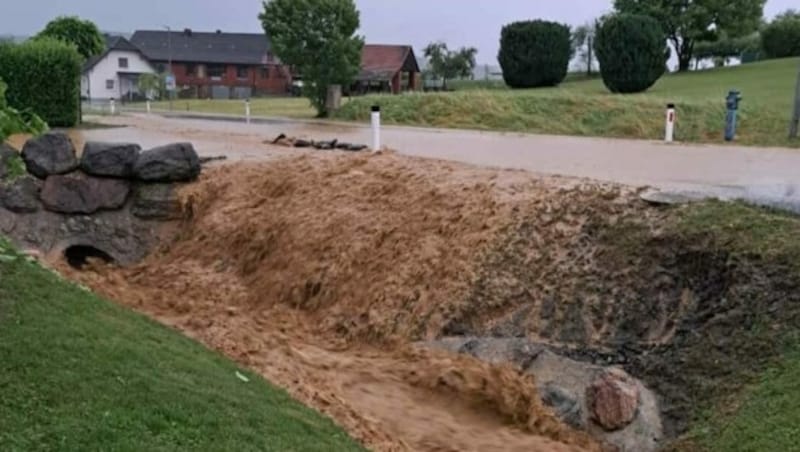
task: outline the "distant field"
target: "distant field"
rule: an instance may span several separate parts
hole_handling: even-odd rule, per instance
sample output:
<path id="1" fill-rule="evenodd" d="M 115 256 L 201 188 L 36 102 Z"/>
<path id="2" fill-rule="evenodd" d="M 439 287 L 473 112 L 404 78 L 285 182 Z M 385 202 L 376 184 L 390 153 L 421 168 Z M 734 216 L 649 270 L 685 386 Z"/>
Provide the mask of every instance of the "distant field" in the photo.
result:
<path id="1" fill-rule="evenodd" d="M 364 450 L 329 420 L 297 402 L 259 377 L 176 332 L 83 290 L 17 254 L 0 237 L 0 451 L 211 451 L 357 451 Z"/>
<path id="2" fill-rule="evenodd" d="M 794 58 L 762 62 L 740 66 L 665 76 L 646 93 L 633 95 L 614 95 L 608 92 L 600 79 L 564 82 L 560 87 L 528 90 L 491 89 L 470 90 L 463 82 L 452 86 L 463 90 L 450 93 L 412 94 L 400 96 L 371 96 L 355 98 L 335 116 L 340 119 L 366 121 L 369 116 L 369 107 L 374 104 L 381 104 L 384 122 L 398 124 L 572 135 L 659 139 L 663 136 L 665 105 L 676 102 L 678 109 L 676 140 L 695 142 L 722 142 L 725 113 L 725 96 L 730 88 L 741 90 L 743 98 L 737 142 L 750 145 L 800 146 L 800 142 L 790 142 L 787 138 L 788 128 L 800 59 Z"/>
<path id="3" fill-rule="evenodd" d="M 316 112 L 305 97 L 268 97 L 251 99 L 251 115 L 256 116 L 293 118 L 300 119 L 310 119 L 316 117 Z M 164 111 L 218 114 L 245 117 L 245 105 L 244 100 L 179 99 L 175 99 L 171 104 L 167 101 L 151 102 L 152 111 Z M 83 108 L 84 114 L 109 114 L 109 107 L 108 103 L 95 103 L 90 105 L 84 103 Z M 145 111 L 145 102 L 136 102 L 117 105 L 123 111 Z"/>
<path id="4" fill-rule="evenodd" d="M 255 116 L 264 116 L 306 119 L 315 118 L 316 112 L 305 97 L 271 97 L 269 98 L 257 98 L 251 99 L 251 114 Z M 245 116 L 244 100 L 231 100 L 179 99 L 172 102 L 172 111 L 186 111 L 204 113 L 213 113 Z M 163 110 L 169 110 L 169 102 L 162 101 L 152 103 L 152 109 Z M 143 108 L 140 104 L 136 107 Z"/>

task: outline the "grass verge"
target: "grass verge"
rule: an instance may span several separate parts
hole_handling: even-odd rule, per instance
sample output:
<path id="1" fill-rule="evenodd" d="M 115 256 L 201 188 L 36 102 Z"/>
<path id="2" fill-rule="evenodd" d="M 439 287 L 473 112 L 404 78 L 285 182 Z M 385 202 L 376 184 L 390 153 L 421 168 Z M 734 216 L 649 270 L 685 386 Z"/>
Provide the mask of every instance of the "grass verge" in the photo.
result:
<path id="1" fill-rule="evenodd" d="M 329 420 L 304 407 L 284 393 L 253 374 L 171 330 L 87 292 L 18 255 L 4 242 L 0 242 L 0 451 L 65 450 L 101 450 L 134 451 L 201 450 L 354 451 L 362 449 Z"/>
<path id="2" fill-rule="evenodd" d="M 303 119 L 311 119 L 316 117 L 316 112 L 306 97 L 270 97 L 251 99 L 251 116 L 281 117 Z M 172 105 L 172 110 L 178 112 L 210 113 L 245 116 L 245 104 L 243 100 L 180 99 L 176 99 Z M 169 102 L 161 101 L 152 103 L 151 107 L 156 110 L 170 110 Z M 136 105 L 144 110 L 144 105 Z"/>
<path id="3" fill-rule="evenodd" d="M 800 450 L 800 359 L 800 336 L 797 332 L 797 322 L 790 312 L 793 308 L 786 306 L 784 312 L 777 312 L 771 321 L 761 329 L 759 336 L 779 335 L 783 354 L 770 359 L 768 369 L 749 381 L 739 381 L 744 390 L 723 397 L 715 407 L 708 407 L 684 442 L 678 444 L 677 450 L 697 450 L 718 452 L 773 451 Z M 768 209 L 754 207 L 739 203 L 708 202 L 684 208 L 676 224 L 677 230 L 684 234 L 702 234 L 713 237 L 715 242 L 737 254 L 758 259 L 765 266 L 775 262 L 785 264 L 788 273 L 800 274 L 800 243 L 796 239 L 800 231 L 800 217 Z M 794 275 L 784 274 L 785 281 L 792 279 Z M 765 349 L 764 353 L 767 357 L 771 352 Z M 748 334 L 742 329 L 741 334 Z"/>
<path id="4" fill-rule="evenodd" d="M 800 147 L 800 140 L 791 141 L 787 139 L 799 59 L 789 58 L 726 68 L 664 76 L 649 92 L 633 95 L 614 95 L 609 93 L 598 79 L 566 82 L 556 88 L 524 90 L 490 89 L 461 91 L 450 93 L 411 94 L 402 96 L 370 96 L 354 98 L 336 114 L 338 119 L 364 121 L 368 120 L 371 105 L 378 104 L 382 106 L 382 118 L 386 123 L 428 126 L 568 135 L 655 139 L 663 138 L 665 108 L 667 103 L 677 103 L 676 140 L 690 142 L 721 142 L 725 121 L 725 96 L 729 89 L 739 89 L 743 95 L 737 140 L 740 144 Z"/>

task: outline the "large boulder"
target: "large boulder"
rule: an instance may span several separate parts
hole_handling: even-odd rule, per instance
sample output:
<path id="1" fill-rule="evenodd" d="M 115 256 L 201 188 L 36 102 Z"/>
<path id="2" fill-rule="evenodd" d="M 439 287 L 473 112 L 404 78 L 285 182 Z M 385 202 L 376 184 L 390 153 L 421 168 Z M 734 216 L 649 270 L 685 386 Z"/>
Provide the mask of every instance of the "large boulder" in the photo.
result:
<path id="1" fill-rule="evenodd" d="M 615 431 L 623 428 L 630 424 L 636 417 L 640 399 L 639 390 L 635 381 L 626 373 L 620 369 L 611 368 L 604 371 L 587 389 L 587 398 L 592 419 L 606 431 Z"/>
<path id="2" fill-rule="evenodd" d="M 92 175 L 101 176 L 125 178 L 130 178 L 133 174 L 133 169 L 141 150 L 140 146 L 136 144 L 96 142 L 89 141 L 85 144 L 80 163 L 81 169 L 88 174 Z"/>
<path id="3" fill-rule="evenodd" d="M 200 160 L 191 143 L 175 143 L 145 151 L 140 154 L 134 167 L 134 174 L 137 179 L 152 182 L 176 182 L 193 180 L 200 174 L 201 170 Z"/>
<path id="4" fill-rule="evenodd" d="M 39 195 L 41 188 L 41 182 L 33 177 L 27 176 L 23 176 L 5 184 L 0 184 L 0 205 L 13 212 L 18 213 L 33 213 L 38 211 L 40 207 L 39 199 Z"/>
<path id="5" fill-rule="evenodd" d="M 9 173 L 9 167 L 10 163 L 13 159 L 19 155 L 15 149 L 8 145 L 4 143 L 0 142 L 0 180 L 1 180 L 7 177 Z"/>
<path id="6" fill-rule="evenodd" d="M 132 214 L 143 219 L 172 220 L 183 219 L 183 214 L 182 207 L 174 185 L 170 184 L 157 184 L 142 184 L 136 188 L 131 208 Z"/>
<path id="7" fill-rule="evenodd" d="M 38 137 L 32 138 L 25 143 L 22 152 L 22 157 L 29 173 L 39 178 L 44 179 L 52 175 L 64 174 L 74 171 L 78 166 L 74 145 L 66 134 L 57 132 L 49 132 Z"/>
<path id="8" fill-rule="evenodd" d="M 124 205 L 130 191 L 130 185 L 127 180 L 98 178 L 76 173 L 76 174 L 52 176 L 48 177 L 41 192 L 41 199 L 46 209 L 53 212 L 69 214 L 90 214 L 102 210 L 112 210 L 119 209 Z"/>

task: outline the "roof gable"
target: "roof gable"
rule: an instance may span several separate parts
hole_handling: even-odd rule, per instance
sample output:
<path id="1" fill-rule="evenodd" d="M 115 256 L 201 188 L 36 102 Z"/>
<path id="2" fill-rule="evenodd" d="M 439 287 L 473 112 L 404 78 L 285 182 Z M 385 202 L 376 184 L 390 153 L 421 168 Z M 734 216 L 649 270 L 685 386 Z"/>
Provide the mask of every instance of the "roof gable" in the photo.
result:
<path id="1" fill-rule="evenodd" d="M 419 66 L 411 46 L 405 45 L 396 45 L 366 44 L 362 49 L 361 72 L 358 79 L 370 79 L 374 80 L 383 79 L 391 79 L 399 71 L 420 72 Z"/>
<path id="2" fill-rule="evenodd" d="M 89 71 L 107 56 L 112 51 L 117 51 L 134 52 L 143 56 L 146 61 L 147 59 L 138 47 L 137 47 L 125 38 L 121 36 L 105 35 L 106 48 L 102 54 L 90 57 L 85 63 L 83 68 L 83 72 Z"/>
<path id="3" fill-rule="evenodd" d="M 135 32 L 131 38 L 131 42 L 143 52 L 146 57 L 154 61 L 166 61 L 170 60 L 183 62 L 231 64 L 261 65 L 277 62 L 271 52 L 271 43 L 265 34 L 234 33 L 212 32 L 197 32 L 186 30 L 182 32 L 174 31 L 164 31 L 140 30 Z"/>

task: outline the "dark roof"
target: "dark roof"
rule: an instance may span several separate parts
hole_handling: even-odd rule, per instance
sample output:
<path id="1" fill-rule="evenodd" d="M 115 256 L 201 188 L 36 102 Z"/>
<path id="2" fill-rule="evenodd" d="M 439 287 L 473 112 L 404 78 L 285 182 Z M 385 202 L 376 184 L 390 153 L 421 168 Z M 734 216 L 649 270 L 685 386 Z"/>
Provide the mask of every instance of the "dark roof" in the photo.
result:
<path id="1" fill-rule="evenodd" d="M 179 31 L 163 31 L 141 30 L 135 32 L 131 38 L 131 42 L 135 45 L 152 61 L 167 62 L 170 58 L 174 61 L 204 63 L 237 64 L 258 65 L 276 62 L 271 52 L 271 45 L 266 35 L 262 34 L 209 32 Z"/>
<path id="2" fill-rule="evenodd" d="M 362 54 L 361 69 L 358 80 L 391 80 L 397 72 L 403 71 L 414 72 L 420 72 L 420 69 L 411 46 L 403 45 L 394 45 L 368 44 L 363 47 Z"/>
<path id="3" fill-rule="evenodd" d="M 108 54 L 111 50 L 123 51 L 127 51 L 141 53 L 140 49 L 139 49 L 124 37 L 115 35 L 104 35 L 106 46 L 104 51 L 102 54 L 93 56 L 88 59 L 84 65 L 83 72 L 87 71 L 92 68 Z"/>

